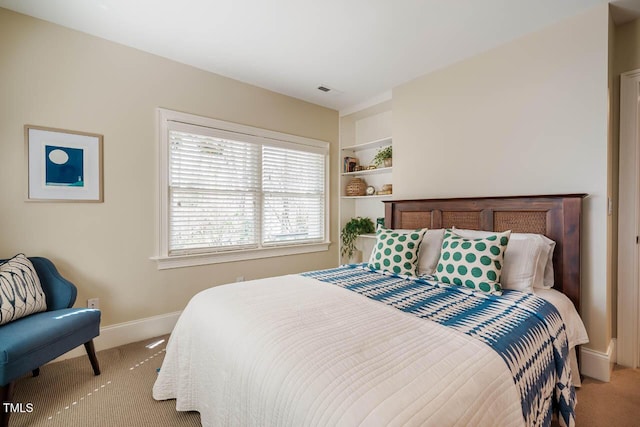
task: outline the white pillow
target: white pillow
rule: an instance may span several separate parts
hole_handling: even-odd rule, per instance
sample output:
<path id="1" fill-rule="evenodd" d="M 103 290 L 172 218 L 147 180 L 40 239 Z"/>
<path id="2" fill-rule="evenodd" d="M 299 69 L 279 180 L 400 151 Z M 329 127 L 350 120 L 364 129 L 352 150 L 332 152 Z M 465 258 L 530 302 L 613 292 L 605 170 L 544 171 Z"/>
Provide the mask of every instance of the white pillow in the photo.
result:
<path id="1" fill-rule="evenodd" d="M 590 342 L 584 324 L 571 300 L 565 294 L 553 289 L 535 289 L 534 292 L 535 295 L 543 298 L 555 306 L 564 322 L 567 334 L 568 342 L 570 349 L 576 346 Z"/>
<path id="2" fill-rule="evenodd" d="M 435 272 L 439 259 L 443 241 L 444 233 L 445 229 L 429 229 L 424 236 L 419 250 L 418 267 L 418 271 L 419 275 L 431 275 Z"/>
<path id="3" fill-rule="evenodd" d="M 554 285 L 554 278 L 553 257 L 553 253 L 555 248 L 556 242 L 543 236 L 549 244 L 547 262 L 545 269 L 544 276 L 543 284 L 541 285 L 534 284 L 535 288 L 547 289 L 551 289 Z"/>
<path id="4" fill-rule="evenodd" d="M 548 267 L 550 264 L 551 278 L 553 278 L 552 260 L 549 255 L 553 253 L 555 242 L 540 234 L 524 233 L 512 233 L 504 257 L 504 266 L 501 278 L 501 284 L 504 289 L 512 289 L 532 293 L 534 288 L 546 288 L 545 281 Z M 497 233 L 488 231 L 457 229 L 453 228 L 453 233 L 465 238 L 484 238 Z"/>

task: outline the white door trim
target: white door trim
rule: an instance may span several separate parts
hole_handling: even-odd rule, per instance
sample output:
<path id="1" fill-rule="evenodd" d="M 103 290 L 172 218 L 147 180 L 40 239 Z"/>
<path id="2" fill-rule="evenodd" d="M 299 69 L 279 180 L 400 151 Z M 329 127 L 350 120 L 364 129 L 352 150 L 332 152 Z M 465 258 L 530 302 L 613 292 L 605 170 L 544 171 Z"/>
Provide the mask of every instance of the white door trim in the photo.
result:
<path id="1" fill-rule="evenodd" d="M 618 225 L 618 287 L 617 332 L 617 363 L 634 368 L 639 367 L 639 341 L 638 336 L 640 319 L 638 315 L 639 302 L 639 260 L 637 239 L 639 235 L 640 214 L 640 150 L 638 138 L 638 129 L 640 125 L 638 102 L 640 98 L 640 69 L 621 74 L 620 89 L 619 184 L 618 210 L 619 214 Z"/>

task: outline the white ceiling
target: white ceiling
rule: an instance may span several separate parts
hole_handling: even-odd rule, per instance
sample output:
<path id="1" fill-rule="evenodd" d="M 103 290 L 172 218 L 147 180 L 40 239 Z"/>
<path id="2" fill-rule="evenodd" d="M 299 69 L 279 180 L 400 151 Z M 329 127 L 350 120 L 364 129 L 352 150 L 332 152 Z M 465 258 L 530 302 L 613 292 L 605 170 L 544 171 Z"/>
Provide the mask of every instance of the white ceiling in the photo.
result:
<path id="1" fill-rule="evenodd" d="M 396 86 L 431 71 L 487 50 L 576 14 L 606 0 L 229 0 L 0 0 L 0 6 L 235 79 L 344 112 L 382 96 Z M 622 0 L 624 8 L 640 4 L 640 0 Z M 335 89 L 327 94 L 316 89 L 320 84 Z"/>

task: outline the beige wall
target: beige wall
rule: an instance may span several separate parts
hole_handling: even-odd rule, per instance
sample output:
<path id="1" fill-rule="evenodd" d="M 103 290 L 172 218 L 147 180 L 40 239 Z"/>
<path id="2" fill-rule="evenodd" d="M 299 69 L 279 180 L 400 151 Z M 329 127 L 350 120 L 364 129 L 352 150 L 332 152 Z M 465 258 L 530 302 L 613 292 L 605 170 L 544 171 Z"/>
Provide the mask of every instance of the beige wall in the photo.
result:
<path id="1" fill-rule="evenodd" d="M 234 281 L 238 275 L 250 279 L 335 266 L 338 260 L 337 245 L 332 243 L 330 252 L 160 271 L 149 258 L 155 254 L 157 194 L 157 149 L 155 108 L 162 107 L 331 142 L 331 157 L 337 157 L 338 121 L 337 112 L 216 75 L 0 8 L 0 139 L 2 158 L 0 177 L 3 187 L 0 203 L 0 257 L 8 257 L 19 252 L 50 257 L 65 276 L 80 288 L 76 305 L 85 305 L 87 297 L 100 297 L 104 326 L 181 310 L 193 294 L 210 286 Z M 26 185 L 23 127 L 29 124 L 104 134 L 104 203 L 25 203 Z M 337 181 L 332 179 L 331 224 L 337 224 Z M 336 227 L 332 225 L 331 241 L 337 242 Z"/>
<path id="2" fill-rule="evenodd" d="M 618 195 L 619 152 L 616 129 L 618 125 L 615 121 L 614 105 L 615 99 L 615 83 L 616 79 L 614 75 L 615 47 L 615 25 L 610 12 L 608 26 L 608 83 L 607 88 L 608 116 L 607 171 L 607 194 L 611 202 L 612 213 L 607 217 L 607 258 L 607 266 L 611 266 L 607 269 L 607 298 L 611 305 L 610 317 L 611 327 L 611 333 L 613 337 L 617 336 L 617 324 L 616 320 L 617 310 L 617 303 L 616 299 L 618 252 L 618 211 L 617 207 Z"/>
<path id="3" fill-rule="evenodd" d="M 608 5 L 599 5 L 585 13 L 482 54 L 397 87 L 393 91 L 394 172 L 394 197 L 399 198 L 542 194 L 561 193 L 589 193 L 583 204 L 582 279 L 582 314 L 592 342 L 587 347 L 605 353 L 611 337 L 611 302 L 607 290 L 608 268 L 607 261 L 607 193 L 608 107 L 607 103 L 608 71 Z"/>

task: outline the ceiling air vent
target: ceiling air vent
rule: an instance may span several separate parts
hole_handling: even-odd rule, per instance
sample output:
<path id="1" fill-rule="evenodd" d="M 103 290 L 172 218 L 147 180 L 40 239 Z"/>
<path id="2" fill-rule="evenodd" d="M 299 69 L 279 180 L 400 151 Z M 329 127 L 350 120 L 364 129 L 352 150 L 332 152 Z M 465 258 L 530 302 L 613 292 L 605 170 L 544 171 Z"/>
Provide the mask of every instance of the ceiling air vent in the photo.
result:
<path id="1" fill-rule="evenodd" d="M 324 92 L 328 92 L 331 91 L 331 88 L 321 85 L 322 86 L 318 86 L 317 89 Z"/>

